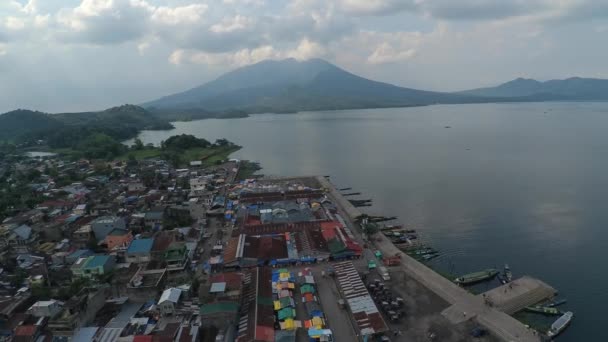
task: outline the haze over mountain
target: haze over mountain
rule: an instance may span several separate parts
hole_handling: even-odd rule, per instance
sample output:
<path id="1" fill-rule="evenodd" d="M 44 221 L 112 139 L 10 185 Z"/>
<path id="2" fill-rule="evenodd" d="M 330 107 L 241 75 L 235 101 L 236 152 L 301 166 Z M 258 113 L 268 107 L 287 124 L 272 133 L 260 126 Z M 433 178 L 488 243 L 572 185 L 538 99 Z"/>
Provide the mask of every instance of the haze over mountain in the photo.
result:
<path id="1" fill-rule="evenodd" d="M 220 110 L 238 109 L 253 112 L 269 111 L 274 112 L 288 112 L 306 110 L 321 110 L 421 105 L 436 103 L 459 103 L 485 101 L 474 96 L 418 90 L 400 87 L 385 83 L 369 80 L 350 73 L 326 61 L 319 59 L 300 61 L 293 59 L 280 60 L 269 60 L 237 69 L 222 76 L 215 80 L 189 90 L 144 103 L 144 107 L 161 111 L 181 109 L 202 108 L 213 111 Z"/>
<path id="2" fill-rule="evenodd" d="M 200 109 L 211 111 L 242 110 L 250 113 L 263 112 L 292 112 L 296 111 L 410 106 L 442 103 L 447 104 L 493 102 L 571 100 L 601 100 L 608 99 L 608 80 L 575 78 L 543 82 L 525 79 L 518 79 L 493 88 L 485 88 L 453 93 L 436 92 L 400 87 L 359 77 L 321 59 L 298 61 L 294 59 L 280 60 L 269 60 L 237 69 L 210 82 L 186 91 L 148 102 L 141 105 L 151 110 L 163 113 Z"/>
<path id="3" fill-rule="evenodd" d="M 574 77 L 562 80 L 551 80 L 542 82 L 532 79 L 518 78 L 495 87 L 481 88 L 459 92 L 459 94 L 488 97 L 529 97 L 529 100 L 548 98 L 552 98 L 556 100 L 608 100 L 608 80 L 602 79 Z"/>

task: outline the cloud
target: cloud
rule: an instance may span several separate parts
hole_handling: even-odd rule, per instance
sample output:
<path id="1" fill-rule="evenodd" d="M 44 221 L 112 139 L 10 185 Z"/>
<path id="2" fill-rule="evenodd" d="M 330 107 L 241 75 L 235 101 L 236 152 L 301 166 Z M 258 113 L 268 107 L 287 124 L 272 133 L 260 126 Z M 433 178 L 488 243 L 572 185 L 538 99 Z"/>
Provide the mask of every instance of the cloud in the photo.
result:
<path id="1" fill-rule="evenodd" d="M 204 4 L 193 4 L 184 6 L 172 8 L 168 7 L 160 7 L 152 9 L 152 15 L 151 17 L 152 21 L 168 25 L 186 24 L 193 23 L 200 21 L 203 15 L 208 10 L 208 5 Z"/>
<path id="2" fill-rule="evenodd" d="M 225 18 L 219 23 L 215 24 L 211 26 L 210 31 L 216 33 L 227 33 L 246 29 L 254 24 L 254 19 L 239 15 L 234 16 L 236 17 L 229 18 Z"/>
<path id="3" fill-rule="evenodd" d="M 350 14 L 361 15 L 388 15 L 407 10 L 416 10 L 417 6 L 416 1 L 408 0 L 337 0 L 338 5 L 341 10 Z"/>
<path id="4" fill-rule="evenodd" d="M 7 54 L 7 48 L 6 44 L 0 42 L 0 57 L 1 57 Z"/>
<path id="5" fill-rule="evenodd" d="M 16 17 L 10 16 L 6 18 L 5 23 L 6 28 L 10 30 L 21 30 L 25 27 L 25 23 L 23 19 Z"/>
<path id="6" fill-rule="evenodd" d="M 236 67 L 255 63 L 267 59 L 271 59 L 280 58 L 281 54 L 270 45 L 266 45 L 253 49 L 242 49 L 235 52 L 227 53 L 210 53 L 193 50 L 177 50 L 172 53 L 169 58 L 169 62 L 174 65 L 193 64 L 199 64 L 215 66 L 227 66 Z"/>
<path id="7" fill-rule="evenodd" d="M 372 64 L 381 64 L 399 62 L 407 60 L 415 56 L 416 50 L 412 48 L 404 50 L 398 50 L 389 44 L 385 42 L 380 44 L 368 58 L 367 61 Z"/>

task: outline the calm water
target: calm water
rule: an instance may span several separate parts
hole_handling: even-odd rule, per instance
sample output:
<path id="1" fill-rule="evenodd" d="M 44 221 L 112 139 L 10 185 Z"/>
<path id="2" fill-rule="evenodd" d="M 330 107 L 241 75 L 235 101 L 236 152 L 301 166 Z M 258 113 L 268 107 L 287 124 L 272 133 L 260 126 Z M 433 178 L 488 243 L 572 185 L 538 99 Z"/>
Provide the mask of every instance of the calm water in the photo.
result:
<path id="1" fill-rule="evenodd" d="M 245 119 L 209 120 L 176 124 L 176 130 L 159 132 L 142 132 L 143 143 L 158 143 L 174 134 L 187 133 L 212 140 L 224 137 L 245 147 L 234 157 L 260 161 L 266 175 L 331 175 L 333 182 L 342 187 L 351 186 L 374 200 L 373 214 L 398 215 L 402 222 L 419 230 L 443 255 L 434 265 L 457 274 L 509 263 L 516 276 L 527 274 L 539 277 L 558 289 L 570 302 L 564 307 L 576 313 L 574 324 L 558 339 L 562 341 L 608 341 L 608 331 L 602 324 L 606 322 L 605 308 L 608 304 L 606 254 L 608 250 L 608 203 L 606 193 L 608 186 L 608 103 L 539 103 L 436 106 L 418 108 L 314 112 L 291 115 L 258 115 Z"/>

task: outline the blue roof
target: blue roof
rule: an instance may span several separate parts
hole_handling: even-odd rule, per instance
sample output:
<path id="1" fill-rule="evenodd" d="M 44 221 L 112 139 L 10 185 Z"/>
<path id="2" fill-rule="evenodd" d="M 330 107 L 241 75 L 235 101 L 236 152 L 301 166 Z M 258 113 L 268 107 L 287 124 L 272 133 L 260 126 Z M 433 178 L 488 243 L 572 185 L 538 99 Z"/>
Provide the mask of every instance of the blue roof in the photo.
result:
<path id="1" fill-rule="evenodd" d="M 154 239 L 152 238 L 148 238 L 144 239 L 139 239 L 133 240 L 128 248 L 127 253 L 149 253 L 151 250 L 153 245 Z"/>
<path id="2" fill-rule="evenodd" d="M 79 249 L 70 254 L 68 257 L 72 257 L 77 259 L 78 258 L 86 254 L 87 255 L 93 254 L 92 253 L 92 251 L 88 249 Z"/>
<path id="3" fill-rule="evenodd" d="M 94 268 L 105 265 L 108 260 L 109 260 L 110 256 L 106 255 L 96 255 L 91 257 L 91 258 L 86 265 L 86 268 Z"/>

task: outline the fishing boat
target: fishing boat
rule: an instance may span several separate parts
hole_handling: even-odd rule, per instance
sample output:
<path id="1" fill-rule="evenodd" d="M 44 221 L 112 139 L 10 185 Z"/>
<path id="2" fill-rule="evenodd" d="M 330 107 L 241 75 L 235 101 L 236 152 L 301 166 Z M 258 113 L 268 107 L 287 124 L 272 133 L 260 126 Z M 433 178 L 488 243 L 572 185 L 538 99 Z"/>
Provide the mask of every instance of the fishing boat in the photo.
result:
<path id="1" fill-rule="evenodd" d="M 541 314 L 546 315 L 560 315 L 563 313 L 557 309 L 557 308 L 552 307 L 538 306 L 533 306 L 531 307 L 526 307 L 526 310 L 532 312 Z"/>
<path id="2" fill-rule="evenodd" d="M 435 258 L 439 256 L 438 252 L 433 254 L 428 254 L 422 255 L 422 258 L 426 261 L 428 261 Z"/>
<path id="3" fill-rule="evenodd" d="M 554 300 L 554 301 L 547 304 L 546 306 L 551 307 L 556 307 L 565 304 L 567 301 L 567 299 L 560 299 L 558 300 Z"/>
<path id="4" fill-rule="evenodd" d="M 495 269 L 487 269 L 482 271 L 466 274 L 462 276 L 455 279 L 454 282 L 458 284 L 465 285 L 471 284 L 488 280 L 493 278 L 500 272 Z"/>
<path id="5" fill-rule="evenodd" d="M 508 264 L 506 264 L 505 263 L 503 273 L 504 271 L 504 277 L 507 282 L 511 282 L 512 280 L 512 273 Z"/>
<path id="6" fill-rule="evenodd" d="M 550 329 L 546 332 L 549 337 L 554 337 L 558 335 L 566 328 L 573 318 L 574 314 L 571 312 L 567 312 L 560 317 L 552 324 Z"/>

